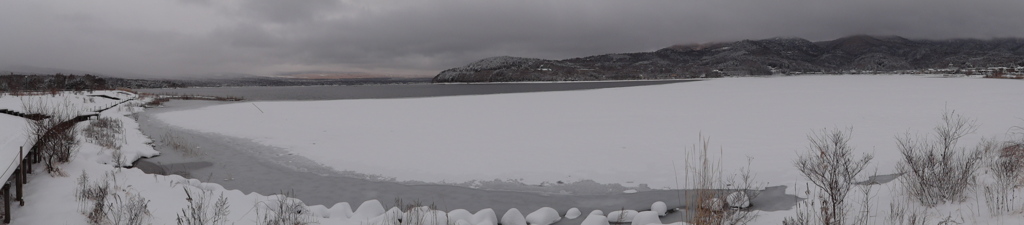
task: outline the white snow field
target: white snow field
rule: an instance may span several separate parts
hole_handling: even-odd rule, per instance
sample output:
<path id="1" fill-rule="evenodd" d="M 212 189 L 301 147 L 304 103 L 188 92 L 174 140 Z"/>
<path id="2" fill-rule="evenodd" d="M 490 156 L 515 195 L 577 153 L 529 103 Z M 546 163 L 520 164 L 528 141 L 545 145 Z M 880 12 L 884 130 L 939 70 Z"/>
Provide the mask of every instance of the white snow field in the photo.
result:
<path id="1" fill-rule="evenodd" d="M 975 118 L 980 126 L 976 133 L 965 138 L 963 143 L 974 143 L 982 137 L 1003 137 L 1009 127 L 1024 124 L 1024 83 L 1014 80 L 882 75 L 842 75 L 757 78 L 730 78 L 650 86 L 575 91 L 424 98 L 234 103 L 158 114 L 156 118 L 186 129 L 251 139 L 259 143 L 280 148 L 336 169 L 416 181 L 456 183 L 478 180 L 519 180 L 528 184 L 589 179 L 602 183 L 649 184 L 651 188 L 675 188 L 675 174 L 682 174 L 685 151 L 697 143 L 700 135 L 707 136 L 716 155 L 721 149 L 726 175 L 746 166 L 748 157 L 759 181 L 772 185 L 788 185 L 803 179 L 791 163 L 807 147 L 807 134 L 826 128 L 852 128 L 852 144 L 857 151 L 876 154 L 869 170 L 881 174 L 894 173 L 897 156 L 894 136 L 906 132 L 930 132 L 946 109 Z"/>

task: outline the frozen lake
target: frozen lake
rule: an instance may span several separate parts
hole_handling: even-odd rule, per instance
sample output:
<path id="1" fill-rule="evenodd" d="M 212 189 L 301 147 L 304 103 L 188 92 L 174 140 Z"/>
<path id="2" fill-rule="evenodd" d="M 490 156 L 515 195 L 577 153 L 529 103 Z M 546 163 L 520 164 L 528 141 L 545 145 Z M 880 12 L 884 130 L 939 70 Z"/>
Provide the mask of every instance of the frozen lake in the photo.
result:
<path id="1" fill-rule="evenodd" d="M 1019 115 L 1024 115 L 1018 96 L 1024 96 L 1019 81 L 966 78 L 949 79 L 924 76 L 824 76 L 729 78 L 702 81 L 551 92 L 522 92 L 406 98 L 297 101 L 262 100 L 204 105 L 195 102 L 151 111 L 150 120 L 161 120 L 167 130 L 204 139 L 238 148 L 236 155 L 254 156 L 239 163 L 218 164 L 212 155 L 189 165 L 203 168 L 189 172 L 192 177 L 213 181 L 239 179 L 200 170 L 223 171 L 218 165 L 258 165 L 262 161 L 294 171 L 321 176 L 379 178 L 398 181 L 405 187 L 448 187 L 442 193 L 507 188 L 507 184 L 519 182 L 530 191 L 546 192 L 552 199 L 588 196 L 586 200 L 569 200 L 574 207 L 625 204 L 650 205 L 649 199 L 621 201 L 613 198 L 653 195 L 667 203 L 676 197 L 668 189 L 688 186 L 675 183 L 688 151 L 698 142 L 698 136 L 710 137 L 714 158 L 723 161 L 723 174 L 733 174 L 751 158 L 750 167 L 757 172 L 757 180 L 769 186 L 803 184 L 804 180 L 791 164 L 799 152 L 806 150 L 808 133 L 825 128 L 852 128 L 851 144 L 860 152 L 873 153 L 876 159 L 868 166 L 872 174 L 892 174 L 898 157 L 893 136 L 907 132 L 930 132 L 946 109 L 977 119 L 980 129 L 965 138 L 963 143 L 975 143 L 983 137 L 1002 138 L 1010 126 L 1020 125 Z M 283 185 L 267 189 L 273 191 L 303 183 L 284 173 Z M 415 192 L 370 185 L 366 195 L 383 190 L 405 193 Z M 310 186 L 352 194 L 340 186 L 326 184 Z M 621 188 L 645 189 L 643 184 L 655 190 L 621 195 Z M 477 189 L 432 185 L 414 186 L 418 182 L 456 184 Z M 509 202 L 527 198 L 515 197 L 482 202 Z M 432 202 L 450 201 L 451 196 L 431 198 Z M 563 184 L 588 184 L 568 188 Z M 777 197 L 793 191 L 779 191 Z"/>
<path id="2" fill-rule="evenodd" d="M 344 173 L 302 157 L 290 154 L 282 148 L 256 143 L 249 139 L 192 130 L 174 126 L 153 117 L 162 113 L 191 110 L 230 103 L 205 101 L 175 101 L 168 102 L 166 107 L 148 109 L 139 119 L 142 131 L 157 141 L 173 135 L 188 141 L 188 145 L 202 149 L 202 156 L 189 156 L 159 144 L 156 148 L 163 153 L 159 157 L 139 160 L 137 166 L 150 173 L 177 174 L 223 185 L 225 188 L 267 194 L 289 191 L 310 205 L 322 204 L 328 206 L 338 202 L 356 203 L 377 198 L 386 204 L 395 199 L 417 200 L 448 208 L 478 209 L 491 208 L 501 212 L 513 207 L 528 211 L 547 206 L 562 209 L 579 207 L 586 212 L 592 209 L 610 211 L 622 208 L 648 208 L 652 202 L 678 197 L 679 192 L 667 190 L 654 190 L 624 195 L 623 190 L 636 189 L 616 184 L 580 183 L 576 185 L 556 185 L 544 187 L 533 185 L 504 185 L 488 188 L 469 188 L 461 186 L 429 184 L 417 182 L 394 182 L 360 178 L 363 174 Z M 346 86 L 306 87 L 250 87 L 142 90 L 149 92 L 228 96 L 243 96 L 249 100 L 271 100 L 269 101 L 427 97 L 581 90 L 676 83 L 684 81 L 643 81 L 639 82 L 619 82 L 500 84 L 447 85 Z M 787 205 L 765 206 L 765 209 L 783 209 Z M 775 195 L 782 196 L 784 190 L 776 188 Z M 570 188 L 576 194 L 566 194 Z M 573 224 L 571 220 L 561 224 Z"/>

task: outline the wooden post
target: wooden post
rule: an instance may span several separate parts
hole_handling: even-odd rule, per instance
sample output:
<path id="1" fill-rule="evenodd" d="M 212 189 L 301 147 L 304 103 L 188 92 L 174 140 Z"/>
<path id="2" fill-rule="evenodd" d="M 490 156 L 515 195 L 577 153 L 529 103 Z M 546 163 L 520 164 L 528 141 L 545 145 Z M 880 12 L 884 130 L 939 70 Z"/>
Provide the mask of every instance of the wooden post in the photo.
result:
<path id="1" fill-rule="evenodd" d="M 29 175 L 30 173 L 31 175 L 32 165 L 32 154 L 30 151 L 22 160 L 23 167 Z M 21 147 L 19 147 L 19 151 L 22 152 L 23 152 L 23 146 Z M 27 174 L 26 177 L 27 179 Z"/>
<path id="2" fill-rule="evenodd" d="M 17 169 L 14 171 L 15 181 L 15 200 L 18 201 L 21 206 L 24 206 L 23 193 L 23 187 L 22 182 L 24 181 L 23 177 L 24 178 L 22 174 L 23 170 Z"/>
<path id="3" fill-rule="evenodd" d="M 21 168 L 23 172 L 22 174 L 23 176 L 23 183 L 27 185 L 27 177 L 30 172 L 31 174 L 31 163 L 29 159 L 28 160 L 28 155 L 24 154 L 23 147 L 19 147 L 19 152 L 22 156 L 21 161 Z"/>
<path id="4" fill-rule="evenodd" d="M 4 217 L 3 222 L 4 224 L 8 224 L 10 223 L 11 211 L 10 196 L 9 189 L 9 183 L 11 182 L 6 182 L 3 186 L 2 195 L 4 203 Z"/>
<path id="5" fill-rule="evenodd" d="M 23 149 L 23 147 L 19 149 L 19 159 L 21 159 L 19 162 L 18 169 L 16 169 L 13 175 L 17 177 L 15 187 L 16 185 L 16 198 L 19 202 L 19 206 L 24 206 L 25 202 L 23 198 L 24 186 L 27 182 L 27 175 L 25 169 L 25 159 Z"/>

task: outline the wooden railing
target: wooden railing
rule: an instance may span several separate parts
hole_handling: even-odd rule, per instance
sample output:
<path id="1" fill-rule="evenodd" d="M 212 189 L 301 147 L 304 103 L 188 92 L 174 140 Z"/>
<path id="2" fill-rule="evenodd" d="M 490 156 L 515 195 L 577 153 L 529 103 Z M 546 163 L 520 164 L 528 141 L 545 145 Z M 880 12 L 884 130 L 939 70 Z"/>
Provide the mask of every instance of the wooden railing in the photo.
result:
<path id="1" fill-rule="evenodd" d="M 3 224 L 9 224 L 11 219 L 11 191 L 12 185 L 15 191 L 13 200 L 18 201 L 20 206 L 24 206 L 25 202 L 23 198 L 24 192 L 24 185 L 28 183 L 27 175 L 33 173 L 32 165 L 42 161 L 42 157 L 37 147 L 40 145 L 36 145 L 25 151 L 24 146 L 19 147 L 18 153 L 8 164 L 0 176 L 0 181 L 4 181 L 0 195 L 3 200 Z M 135 99 L 135 98 L 124 100 L 106 107 L 94 110 L 93 113 L 89 113 L 77 116 L 66 121 L 63 121 L 47 131 L 47 135 L 55 129 L 74 129 L 73 125 L 79 122 L 86 121 L 94 117 L 98 117 L 99 113 L 117 106 L 121 104 Z M 0 112 L 33 120 L 48 118 L 50 116 L 40 117 L 28 117 L 27 114 L 4 110 L 7 112 Z M 38 140 L 44 140 L 40 136 Z M 0 155 L 4 154 L 0 151 Z"/>

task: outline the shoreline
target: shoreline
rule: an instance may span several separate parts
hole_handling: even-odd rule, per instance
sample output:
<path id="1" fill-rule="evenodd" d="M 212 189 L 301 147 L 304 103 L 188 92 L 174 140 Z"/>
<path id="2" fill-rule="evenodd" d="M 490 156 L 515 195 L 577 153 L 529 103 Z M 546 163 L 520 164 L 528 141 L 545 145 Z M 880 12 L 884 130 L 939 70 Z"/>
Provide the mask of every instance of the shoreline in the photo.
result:
<path id="1" fill-rule="evenodd" d="M 281 155 L 272 149 L 254 150 L 260 146 L 249 140 L 196 132 L 189 133 L 152 118 L 152 114 L 167 110 L 181 110 L 219 103 L 215 102 L 202 102 L 194 103 L 177 99 L 164 108 L 148 109 L 139 119 L 140 129 L 157 142 L 163 132 L 185 132 L 178 135 L 186 136 L 201 149 L 218 149 L 207 152 L 205 156 L 190 158 L 158 144 L 156 148 L 162 156 L 141 160 L 135 165 L 148 173 L 161 172 L 180 175 L 206 182 L 216 183 L 229 190 L 237 190 L 247 193 L 255 192 L 264 195 L 292 192 L 295 198 L 301 199 L 308 205 L 331 205 L 342 202 L 353 204 L 374 199 L 385 202 L 397 199 L 414 200 L 436 204 L 439 208 L 475 210 L 491 208 L 500 213 L 512 208 L 530 212 L 545 206 L 558 209 L 579 208 L 585 212 L 592 210 L 614 211 L 622 208 L 641 209 L 649 208 L 651 203 L 658 201 L 666 202 L 671 208 L 682 207 L 681 203 L 671 203 L 681 194 L 693 192 L 689 190 L 651 190 L 634 193 L 615 193 L 583 195 L 543 193 L 503 190 L 489 190 L 435 183 L 412 184 L 389 181 L 377 181 L 351 177 L 325 167 L 318 168 L 306 164 L 284 165 L 280 162 L 294 162 L 302 159 L 288 155 Z M 783 210 L 795 205 L 795 201 L 783 201 L 794 197 L 785 193 L 786 186 L 766 187 L 765 193 L 754 201 L 764 201 L 763 210 Z M 571 224 L 576 220 L 566 220 L 562 225 Z M 232 159 L 237 162 L 223 162 Z"/>

